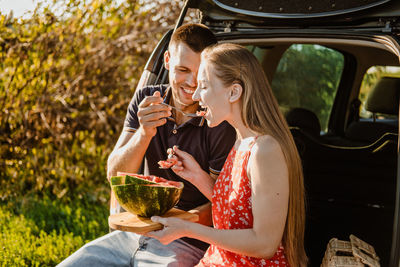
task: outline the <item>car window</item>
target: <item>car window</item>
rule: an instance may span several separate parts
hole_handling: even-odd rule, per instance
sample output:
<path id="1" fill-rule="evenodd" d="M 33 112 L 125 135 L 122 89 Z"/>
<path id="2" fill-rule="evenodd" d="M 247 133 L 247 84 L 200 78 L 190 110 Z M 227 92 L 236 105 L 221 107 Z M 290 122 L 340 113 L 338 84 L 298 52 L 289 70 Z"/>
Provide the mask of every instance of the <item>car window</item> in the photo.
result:
<path id="1" fill-rule="evenodd" d="M 321 125 L 321 131 L 326 132 L 330 114 L 344 65 L 344 58 L 343 54 L 335 50 L 319 45 L 295 44 L 289 47 L 282 56 L 272 81 L 272 89 L 284 114 L 293 108 L 305 108 L 315 113 L 319 120 Z"/>
<path id="2" fill-rule="evenodd" d="M 396 66 L 373 66 L 368 69 L 365 74 L 360 88 L 359 99 L 361 103 L 360 108 L 360 115 L 359 113 L 361 119 L 372 119 L 373 114 L 365 109 L 365 105 L 368 95 L 374 86 L 380 79 L 382 77 L 396 77 L 400 78 L 400 67 Z M 388 120 L 397 119 L 396 115 L 381 114 L 377 114 L 377 119 L 385 120 L 388 119 Z"/>

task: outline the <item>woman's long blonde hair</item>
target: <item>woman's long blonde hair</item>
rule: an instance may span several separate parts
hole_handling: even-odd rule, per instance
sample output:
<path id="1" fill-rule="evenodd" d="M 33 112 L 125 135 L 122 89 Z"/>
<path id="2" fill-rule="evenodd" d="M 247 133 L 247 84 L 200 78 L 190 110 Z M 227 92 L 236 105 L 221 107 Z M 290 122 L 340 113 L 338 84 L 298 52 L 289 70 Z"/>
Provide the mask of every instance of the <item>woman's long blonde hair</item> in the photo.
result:
<path id="1" fill-rule="evenodd" d="M 274 96 L 265 74 L 260 64 L 254 55 L 242 46 L 234 44 L 225 43 L 212 46 L 205 49 L 202 53 L 202 60 L 211 63 L 216 72 L 216 76 L 223 81 L 224 85 L 228 86 L 238 82 L 242 85 L 243 89 L 241 100 L 242 119 L 247 127 L 261 134 L 270 135 L 278 141 L 285 157 L 288 169 L 289 177 L 289 198 L 287 218 L 282 240 L 286 257 L 290 265 L 294 267 L 307 265 L 307 257 L 304 248 L 305 214 L 305 202 L 303 178 L 303 174 L 301 162 L 297 149 L 285 119 Z"/>

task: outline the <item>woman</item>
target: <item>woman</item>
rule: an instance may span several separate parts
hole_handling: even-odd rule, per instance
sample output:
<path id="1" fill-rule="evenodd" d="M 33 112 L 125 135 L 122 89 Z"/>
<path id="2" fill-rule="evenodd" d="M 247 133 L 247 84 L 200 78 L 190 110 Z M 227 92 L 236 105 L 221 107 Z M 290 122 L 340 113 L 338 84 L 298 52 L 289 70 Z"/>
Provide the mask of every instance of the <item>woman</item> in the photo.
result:
<path id="1" fill-rule="evenodd" d="M 214 228 L 174 218 L 153 217 L 152 220 L 161 223 L 165 226 L 163 230 L 147 234 L 158 239 L 165 244 L 184 236 L 199 239 L 211 244 L 198 266 L 306 266 L 307 260 L 303 244 L 305 217 L 303 177 L 300 159 L 293 139 L 264 73 L 255 56 L 242 46 L 231 44 L 220 44 L 203 50 L 198 77 L 198 87 L 193 96 L 206 111 L 204 116 L 209 126 L 213 127 L 226 120 L 236 129 L 237 139 L 216 182 L 205 172 L 199 166 L 192 156 L 174 146 L 174 153 L 178 161 L 172 168 L 178 175 L 194 184 L 212 203 Z"/>

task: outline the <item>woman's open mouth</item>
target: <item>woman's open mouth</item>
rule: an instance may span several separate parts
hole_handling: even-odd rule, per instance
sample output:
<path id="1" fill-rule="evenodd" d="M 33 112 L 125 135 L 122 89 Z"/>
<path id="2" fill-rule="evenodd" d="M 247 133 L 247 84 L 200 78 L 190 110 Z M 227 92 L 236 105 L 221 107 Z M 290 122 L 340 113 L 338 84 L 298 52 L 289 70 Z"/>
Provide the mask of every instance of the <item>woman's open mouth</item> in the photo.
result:
<path id="1" fill-rule="evenodd" d="M 207 106 L 201 106 L 201 110 L 197 111 L 196 114 L 196 115 L 205 117 L 206 115 L 207 117 L 208 111 L 209 111 Z"/>

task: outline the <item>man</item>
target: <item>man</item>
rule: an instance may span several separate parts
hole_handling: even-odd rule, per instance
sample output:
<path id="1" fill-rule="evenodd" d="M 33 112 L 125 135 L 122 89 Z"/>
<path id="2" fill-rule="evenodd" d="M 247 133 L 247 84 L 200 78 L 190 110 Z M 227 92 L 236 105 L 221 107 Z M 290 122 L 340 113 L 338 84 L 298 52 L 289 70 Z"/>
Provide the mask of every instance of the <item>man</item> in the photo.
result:
<path id="1" fill-rule="evenodd" d="M 167 149 L 177 145 L 183 150 L 194 156 L 204 170 L 209 171 L 213 177 L 217 177 L 230 150 L 234 143 L 236 134 L 233 128 L 226 122 L 215 128 L 209 128 L 203 117 L 190 118 L 163 104 L 168 104 L 187 113 L 195 113 L 199 108 L 199 103 L 192 100 L 192 96 L 197 86 L 197 74 L 200 62 L 201 51 L 208 46 L 216 43 L 216 39 L 213 33 L 206 27 L 200 24 L 187 24 L 180 27 L 173 33 L 168 49 L 164 55 L 165 68 L 169 70 L 169 77 L 170 85 L 149 86 L 136 91 L 129 106 L 123 130 L 115 147 L 108 160 L 108 177 L 116 175 L 117 171 L 137 173 L 144 158 L 144 173 L 159 176 L 171 180 L 184 182 L 184 189 L 176 208 L 188 211 L 196 212 L 200 217 L 199 223 L 211 225 L 211 210 L 210 203 L 193 185 L 182 179 L 169 169 L 160 169 L 157 162 L 167 158 Z M 93 241 L 84 246 L 65 260 L 58 266 L 111 266 L 115 265 L 150 266 L 194 266 L 202 257 L 208 245 L 198 240 L 183 238 L 163 246 L 158 240 L 128 232 L 115 231 L 107 235 Z"/>

